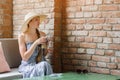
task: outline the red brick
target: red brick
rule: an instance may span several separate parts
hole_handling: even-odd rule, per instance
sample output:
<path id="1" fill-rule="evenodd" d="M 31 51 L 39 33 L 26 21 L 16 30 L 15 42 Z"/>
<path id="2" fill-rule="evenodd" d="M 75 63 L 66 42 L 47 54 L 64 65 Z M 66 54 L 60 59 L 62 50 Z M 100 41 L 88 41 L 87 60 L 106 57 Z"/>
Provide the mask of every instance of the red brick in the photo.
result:
<path id="1" fill-rule="evenodd" d="M 86 53 L 89 54 L 95 54 L 95 49 L 86 49 Z"/>
<path id="2" fill-rule="evenodd" d="M 110 62 L 110 58 L 106 56 L 99 56 L 93 55 L 92 58 L 92 60 L 97 61 L 98 61 L 101 62 L 99 61 L 106 62 Z"/>
<path id="3" fill-rule="evenodd" d="M 120 2 L 120 0 L 114 0 L 114 3 L 119 4 Z"/>
<path id="4" fill-rule="evenodd" d="M 85 30 L 92 30 L 93 28 L 93 26 L 91 25 L 84 25 Z"/>
<path id="5" fill-rule="evenodd" d="M 85 12 L 90 11 L 97 11 L 98 10 L 98 6 L 94 5 L 90 5 L 88 6 L 83 6 L 81 9 L 81 11 L 84 11 L 82 12 L 87 11 Z"/>
<path id="6" fill-rule="evenodd" d="M 109 45 L 107 44 L 102 43 L 98 43 L 97 46 L 97 48 L 102 49 L 108 49 Z"/>
<path id="7" fill-rule="evenodd" d="M 75 14 L 73 13 L 68 13 L 67 16 L 67 18 L 75 18 Z"/>
<path id="8" fill-rule="evenodd" d="M 114 75 L 120 75 L 120 70 L 110 70 L 111 74 Z"/>
<path id="9" fill-rule="evenodd" d="M 103 30 L 112 30 L 112 26 L 110 25 L 103 25 Z"/>
<path id="10" fill-rule="evenodd" d="M 97 62 L 97 66 L 100 67 L 106 67 L 107 66 L 105 62 Z"/>
<path id="11" fill-rule="evenodd" d="M 76 6 L 77 2 L 75 1 L 68 1 L 70 2 L 66 2 L 66 6 Z"/>
<path id="12" fill-rule="evenodd" d="M 114 56 L 115 54 L 113 50 L 105 50 L 105 55 L 108 56 Z"/>
<path id="13" fill-rule="evenodd" d="M 90 55 L 82 54 L 75 54 L 75 59 L 86 60 L 90 60 L 91 58 L 91 56 Z"/>
<path id="14" fill-rule="evenodd" d="M 95 54 L 100 55 L 104 55 L 104 50 L 99 50 L 97 49 L 95 53 Z"/>
<path id="15" fill-rule="evenodd" d="M 84 12 L 84 17 L 88 18 L 91 17 L 92 17 L 92 12 Z"/>
<path id="16" fill-rule="evenodd" d="M 120 17 L 120 12 L 114 12 L 114 16 L 112 16 L 117 18 Z"/>
<path id="17" fill-rule="evenodd" d="M 83 0 L 77 0 L 77 4 L 78 6 L 83 5 L 85 5 L 85 2 L 87 1 Z"/>
<path id="18" fill-rule="evenodd" d="M 82 11 L 81 10 L 81 6 L 75 6 L 76 10 L 76 12 Z"/>
<path id="19" fill-rule="evenodd" d="M 119 10 L 119 6 L 115 5 L 102 5 L 101 7 L 100 5 L 100 10 L 107 11 L 112 11 L 110 10 L 116 11 L 114 10 Z"/>
<path id="20" fill-rule="evenodd" d="M 111 32 L 107 32 L 107 36 L 110 37 L 120 37 L 119 33 L 120 35 L 120 32 L 118 31 L 113 31 Z"/>
<path id="21" fill-rule="evenodd" d="M 94 37 L 93 40 L 93 42 L 102 42 L 102 38 L 100 37 Z"/>
<path id="22" fill-rule="evenodd" d="M 70 23 L 77 24 L 84 24 L 85 23 L 85 19 L 67 19 L 64 21 L 68 24 L 72 24 Z"/>
<path id="23" fill-rule="evenodd" d="M 118 44 L 110 44 L 109 47 L 109 49 L 120 50 L 120 45 Z"/>
<path id="24" fill-rule="evenodd" d="M 115 60 L 115 62 L 120 63 L 120 57 L 116 57 Z"/>
<path id="25" fill-rule="evenodd" d="M 85 40 L 85 42 L 93 42 L 93 38 L 91 37 L 86 37 Z"/>
<path id="26" fill-rule="evenodd" d="M 72 31 L 72 35 L 75 36 L 75 35 L 78 36 L 83 35 L 84 36 L 88 34 L 88 31 Z"/>
<path id="27" fill-rule="evenodd" d="M 75 15 L 76 19 L 77 18 L 83 17 L 83 12 L 76 12 Z"/>
<path id="28" fill-rule="evenodd" d="M 112 23 L 117 24 L 118 22 L 118 18 L 110 18 L 106 20 L 106 23 Z"/>
<path id="29" fill-rule="evenodd" d="M 94 1 L 95 0 L 87 0 L 86 3 L 86 5 L 93 5 Z"/>
<path id="30" fill-rule="evenodd" d="M 71 19 L 71 23 L 76 24 L 84 24 L 85 22 L 85 20 L 83 19 Z"/>
<path id="31" fill-rule="evenodd" d="M 107 18 L 113 17 L 114 15 L 113 11 L 108 11 L 106 12 L 102 12 L 102 17 Z"/>
<path id="32" fill-rule="evenodd" d="M 102 30 L 103 26 L 102 28 L 102 25 L 94 25 L 94 29 L 97 30 Z"/>
<path id="33" fill-rule="evenodd" d="M 103 43 L 112 43 L 112 38 L 103 38 Z"/>
<path id="34" fill-rule="evenodd" d="M 84 37 L 76 37 L 76 38 L 75 42 L 76 41 L 82 42 L 86 40 L 85 39 Z"/>
<path id="35" fill-rule="evenodd" d="M 112 4 L 114 1 L 115 0 L 103 0 L 103 4 Z"/>
<path id="36" fill-rule="evenodd" d="M 111 69 L 116 69 L 117 67 L 116 63 L 107 63 L 107 67 Z"/>
<path id="37" fill-rule="evenodd" d="M 88 61 L 84 60 L 79 60 L 79 65 L 86 66 L 88 65 Z"/>
<path id="38" fill-rule="evenodd" d="M 85 48 L 96 48 L 96 43 L 80 43 L 80 47 Z"/>
<path id="39" fill-rule="evenodd" d="M 77 27 L 73 24 L 68 24 L 68 26 L 67 24 L 65 28 L 68 30 L 75 30 L 76 28 Z"/>
<path id="40" fill-rule="evenodd" d="M 111 62 L 116 63 L 116 57 L 111 57 Z"/>
<path id="41" fill-rule="evenodd" d="M 97 62 L 95 61 L 89 61 L 89 66 L 96 67 L 97 66 Z"/>
<path id="42" fill-rule="evenodd" d="M 76 12 L 76 7 L 67 7 L 66 10 L 66 12 Z"/>
<path id="43" fill-rule="evenodd" d="M 104 0 L 94 0 L 94 3 L 97 4 L 102 4 L 102 1 Z"/>
<path id="44" fill-rule="evenodd" d="M 109 74 L 109 72 L 110 74 L 109 69 L 101 68 L 92 67 L 91 69 L 90 67 L 91 72 L 95 72 L 100 73 Z"/>
<path id="45" fill-rule="evenodd" d="M 102 17 L 102 13 L 100 12 L 93 12 L 93 17 L 98 18 Z"/>
<path id="46" fill-rule="evenodd" d="M 84 29 L 84 26 L 80 24 L 79 24 L 77 25 L 76 26 L 76 30 L 80 30 Z"/>
<path id="47" fill-rule="evenodd" d="M 22 1 L 20 0 L 14 0 L 14 4 L 23 4 L 27 3 L 27 0 Z"/>
<path id="48" fill-rule="evenodd" d="M 120 25 L 115 25 L 113 28 L 113 30 L 120 30 Z"/>
<path id="49" fill-rule="evenodd" d="M 104 37 L 107 35 L 105 31 L 89 31 L 89 36 L 96 36 L 101 37 L 99 36 Z"/>
<path id="50" fill-rule="evenodd" d="M 86 53 L 86 49 L 82 48 L 78 48 L 77 54 L 78 53 Z"/>
<path id="51" fill-rule="evenodd" d="M 102 18 L 98 18 L 100 19 L 89 19 L 88 18 L 87 23 L 94 24 L 101 24 L 105 22 L 106 21 Z"/>

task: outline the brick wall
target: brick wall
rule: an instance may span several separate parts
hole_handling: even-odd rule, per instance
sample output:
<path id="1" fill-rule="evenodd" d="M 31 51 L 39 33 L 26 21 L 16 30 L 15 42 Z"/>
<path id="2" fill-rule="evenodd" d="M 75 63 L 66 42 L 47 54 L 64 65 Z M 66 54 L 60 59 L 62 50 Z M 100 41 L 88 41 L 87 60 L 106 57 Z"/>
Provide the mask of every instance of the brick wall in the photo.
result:
<path id="1" fill-rule="evenodd" d="M 12 37 L 13 30 L 12 19 L 12 0 L 0 0 L 0 38 L 8 38 Z"/>
<path id="2" fill-rule="evenodd" d="M 73 71 L 76 69 L 87 69 L 91 72 L 103 73 L 105 74 L 120 75 L 120 0 L 65 0 L 63 4 L 62 13 L 62 55 L 63 53 L 62 59 L 63 67 L 63 71 L 69 71 L 69 70 Z"/>
<path id="3" fill-rule="evenodd" d="M 39 29 L 52 34 L 53 34 L 54 38 L 54 57 L 53 61 L 54 65 L 53 67 L 55 72 L 66 71 L 73 71 L 76 69 L 87 69 L 91 72 L 103 73 L 105 74 L 120 75 L 120 4 L 120 0 L 28 0 L 23 0 L 25 1 L 17 0 L 13 0 L 13 13 L 14 13 L 13 17 L 14 33 L 14 37 L 17 37 L 20 31 L 19 30 L 20 27 L 23 22 L 24 15 L 28 12 L 32 10 L 33 10 L 50 15 L 48 17 L 49 23 L 44 27 L 43 23 Z"/>

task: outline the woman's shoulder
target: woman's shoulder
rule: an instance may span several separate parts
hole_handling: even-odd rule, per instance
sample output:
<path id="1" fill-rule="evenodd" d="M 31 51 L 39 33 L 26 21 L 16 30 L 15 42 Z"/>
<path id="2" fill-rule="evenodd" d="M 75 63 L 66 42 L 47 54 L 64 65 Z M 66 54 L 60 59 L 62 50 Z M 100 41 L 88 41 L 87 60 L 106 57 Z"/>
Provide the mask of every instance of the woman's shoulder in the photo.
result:
<path id="1" fill-rule="evenodd" d="M 17 36 L 20 38 L 24 38 L 26 36 L 24 35 L 26 34 L 22 33 Z"/>
<path id="2" fill-rule="evenodd" d="M 18 35 L 18 40 L 23 41 L 24 41 L 25 37 L 25 35 L 26 34 L 22 33 Z"/>

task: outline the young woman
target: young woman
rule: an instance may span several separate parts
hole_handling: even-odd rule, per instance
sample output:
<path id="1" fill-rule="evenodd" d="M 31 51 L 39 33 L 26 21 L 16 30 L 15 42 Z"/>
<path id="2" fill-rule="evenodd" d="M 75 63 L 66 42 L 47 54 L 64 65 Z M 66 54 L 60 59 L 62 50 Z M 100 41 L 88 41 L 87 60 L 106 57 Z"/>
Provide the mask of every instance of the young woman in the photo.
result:
<path id="1" fill-rule="evenodd" d="M 34 12 L 29 12 L 25 17 L 24 21 L 25 19 L 25 21 L 21 28 L 22 33 L 20 34 L 18 38 L 19 48 L 22 59 L 21 63 L 19 67 L 19 72 L 23 73 L 23 78 L 31 77 L 42 76 L 49 75 L 53 73 L 53 71 L 51 65 L 46 61 L 45 60 L 38 62 L 37 58 L 38 58 L 39 47 L 40 48 L 42 47 L 39 45 L 45 45 L 47 42 L 47 40 L 45 36 L 46 36 L 45 33 L 38 30 L 39 25 L 46 17 L 46 15 L 42 15 Z"/>

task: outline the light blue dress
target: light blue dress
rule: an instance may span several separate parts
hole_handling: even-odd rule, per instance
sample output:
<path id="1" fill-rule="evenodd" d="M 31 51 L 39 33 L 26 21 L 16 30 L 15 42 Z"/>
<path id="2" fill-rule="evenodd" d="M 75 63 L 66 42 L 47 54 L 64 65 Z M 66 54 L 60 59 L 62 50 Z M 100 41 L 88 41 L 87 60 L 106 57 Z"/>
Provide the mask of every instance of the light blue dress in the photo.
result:
<path id="1" fill-rule="evenodd" d="M 53 73 L 53 71 L 51 65 L 46 61 L 42 61 L 38 63 L 36 63 L 36 60 L 35 60 L 38 53 L 38 46 L 37 46 L 33 54 L 32 55 L 28 60 L 29 61 L 24 61 L 22 60 L 20 65 L 19 68 L 19 73 L 20 71 L 23 75 L 23 78 L 27 78 L 41 76 L 49 75 Z M 32 44 L 32 42 L 26 44 L 27 49 L 29 49 Z"/>

